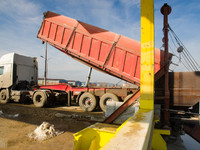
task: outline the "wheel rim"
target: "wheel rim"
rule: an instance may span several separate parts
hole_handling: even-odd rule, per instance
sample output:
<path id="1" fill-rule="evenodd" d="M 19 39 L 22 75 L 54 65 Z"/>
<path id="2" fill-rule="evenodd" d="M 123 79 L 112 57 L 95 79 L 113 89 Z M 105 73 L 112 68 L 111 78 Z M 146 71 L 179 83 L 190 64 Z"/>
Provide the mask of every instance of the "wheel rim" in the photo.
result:
<path id="1" fill-rule="evenodd" d="M 6 93 L 4 91 L 1 95 L 1 99 L 4 100 L 6 100 Z"/>
<path id="2" fill-rule="evenodd" d="M 104 102 L 104 105 L 106 105 L 106 102 L 109 101 L 115 101 L 111 98 L 106 98 Z"/>
<path id="3" fill-rule="evenodd" d="M 43 98 L 42 97 L 41 95 L 37 95 L 35 99 L 35 100 L 37 103 L 41 102 Z"/>
<path id="4" fill-rule="evenodd" d="M 92 106 L 93 102 L 92 104 L 92 99 L 88 97 L 86 97 L 83 101 L 83 103 L 87 108 L 91 106 Z"/>

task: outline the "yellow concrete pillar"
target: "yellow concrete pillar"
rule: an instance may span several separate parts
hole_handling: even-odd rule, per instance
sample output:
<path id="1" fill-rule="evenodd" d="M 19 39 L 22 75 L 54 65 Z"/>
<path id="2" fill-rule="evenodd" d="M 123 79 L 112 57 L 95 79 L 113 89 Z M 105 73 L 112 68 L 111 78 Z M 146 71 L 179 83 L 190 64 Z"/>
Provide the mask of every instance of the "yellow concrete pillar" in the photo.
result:
<path id="1" fill-rule="evenodd" d="M 143 109 L 153 109 L 154 107 L 154 0 L 141 0 L 141 66 L 140 89 L 140 93 L 141 95 L 140 100 L 140 108 Z"/>

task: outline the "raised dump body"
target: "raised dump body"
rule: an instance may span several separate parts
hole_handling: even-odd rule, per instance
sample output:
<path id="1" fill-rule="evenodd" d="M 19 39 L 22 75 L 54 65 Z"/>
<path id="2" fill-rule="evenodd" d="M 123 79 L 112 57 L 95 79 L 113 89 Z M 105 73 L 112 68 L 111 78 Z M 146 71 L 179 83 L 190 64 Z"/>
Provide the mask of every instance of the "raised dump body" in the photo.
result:
<path id="1" fill-rule="evenodd" d="M 75 59 L 89 66 L 129 82 L 134 84 L 139 85 L 140 81 L 140 42 L 134 40 L 124 36 L 102 29 L 82 22 L 74 19 L 70 18 L 48 11 L 45 16 L 40 29 L 38 33 L 37 37 L 41 39 L 42 41 L 47 42 L 61 51 Z M 155 73 L 158 72 L 163 65 L 164 56 L 164 52 L 159 49 L 155 49 Z"/>

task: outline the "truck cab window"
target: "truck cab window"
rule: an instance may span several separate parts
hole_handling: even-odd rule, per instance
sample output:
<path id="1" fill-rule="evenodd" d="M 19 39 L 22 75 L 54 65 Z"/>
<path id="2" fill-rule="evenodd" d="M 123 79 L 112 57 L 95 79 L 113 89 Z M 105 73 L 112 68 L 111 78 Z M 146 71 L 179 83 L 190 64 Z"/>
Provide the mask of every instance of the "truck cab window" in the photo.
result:
<path id="1" fill-rule="evenodd" d="M 0 66 L 0 75 L 4 74 L 3 73 L 4 67 L 2 66 Z"/>

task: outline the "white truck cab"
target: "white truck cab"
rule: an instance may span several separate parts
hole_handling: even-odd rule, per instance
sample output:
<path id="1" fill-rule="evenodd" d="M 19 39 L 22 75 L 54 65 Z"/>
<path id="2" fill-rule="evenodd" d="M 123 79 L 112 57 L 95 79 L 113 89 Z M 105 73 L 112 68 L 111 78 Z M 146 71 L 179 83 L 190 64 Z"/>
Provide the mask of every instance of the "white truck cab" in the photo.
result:
<path id="1" fill-rule="evenodd" d="M 31 89 L 29 88 L 33 85 L 37 85 L 38 75 L 38 66 L 37 59 L 32 57 L 23 56 L 15 53 L 8 53 L 10 54 L 3 55 L 0 59 L 0 103 L 6 103 L 10 100 L 14 100 L 14 101 L 18 102 L 22 96 L 26 95 Z"/>

